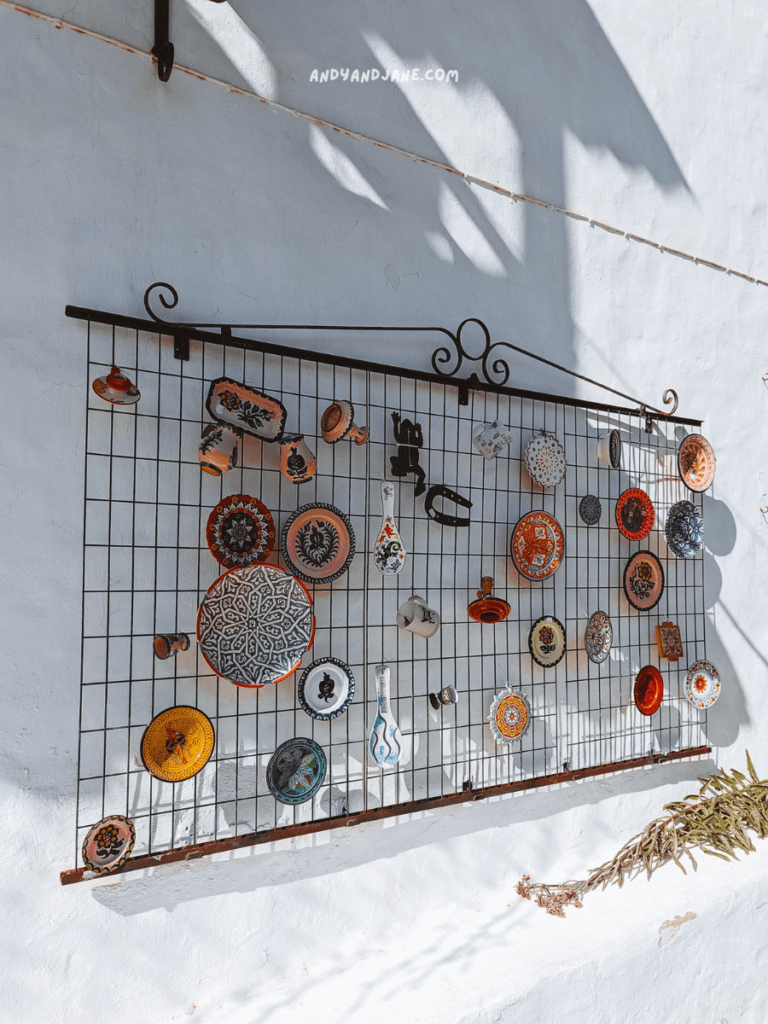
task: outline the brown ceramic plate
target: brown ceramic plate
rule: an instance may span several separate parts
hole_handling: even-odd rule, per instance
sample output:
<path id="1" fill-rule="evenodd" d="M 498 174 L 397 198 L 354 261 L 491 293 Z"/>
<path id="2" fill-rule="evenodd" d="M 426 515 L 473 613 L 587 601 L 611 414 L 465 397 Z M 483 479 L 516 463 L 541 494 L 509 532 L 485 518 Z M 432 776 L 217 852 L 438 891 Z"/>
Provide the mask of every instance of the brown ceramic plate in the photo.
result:
<path id="1" fill-rule="evenodd" d="M 218 562 L 228 568 L 232 568 L 266 560 L 274 547 L 275 539 L 275 528 L 271 514 L 263 503 L 250 495 L 238 494 L 222 498 L 210 514 L 207 522 L 206 539 L 211 553 Z"/>
<path id="2" fill-rule="evenodd" d="M 302 506 L 288 518 L 282 530 L 281 539 L 282 554 L 290 572 L 298 579 L 304 582 L 317 585 L 331 583 L 347 571 L 355 552 L 355 536 L 350 520 L 337 508 L 329 504 L 316 503 Z"/>
<path id="3" fill-rule="evenodd" d="M 636 678 L 634 689 L 634 699 L 637 707 L 644 716 L 652 716 L 660 706 L 663 698 L 664 688 L 663 677 L 657 668 L 649 665 L 641 669 Z"/>
<path id="4" fill-rule="evenodd" d="M 701 434 L 689 434 L 683 439 L 678 452 L 678 467 L 681 478 L 686 486 L 693 492 L 705 492 L 711 485 L 714 479 L 716 464 L 714 453 L 708 441 Z"/>
<path id="5" fill-rule="evenodd" d="M 627 562 L 624 570 L 623 585 L 626 596 L 631 605 L 639 610 L 644 611 L 650 610 L 657 605 L 664 591 L 664 571 L 659 559 L 651 552 L 647 550 L 642 550 L 635 553 Z"/>

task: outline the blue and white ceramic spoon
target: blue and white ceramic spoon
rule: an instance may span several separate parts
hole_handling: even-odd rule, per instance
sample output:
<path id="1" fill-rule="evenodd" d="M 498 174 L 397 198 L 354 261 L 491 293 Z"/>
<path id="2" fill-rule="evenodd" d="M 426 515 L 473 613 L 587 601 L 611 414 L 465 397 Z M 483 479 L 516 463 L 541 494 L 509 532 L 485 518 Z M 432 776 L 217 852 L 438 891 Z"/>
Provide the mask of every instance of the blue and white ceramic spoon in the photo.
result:
<path id="1" fill-rule="evenodd" d="M 378 712 L 369 738 L 369 752 L 372 761 L 381 768 L 391 768 L 397 764 L 403 752 L 403 744 L 401 734 L 390 708 L 390 670 L 388 665 L 380 664 L 375 666 L 375 676 L 377 687 Z"/>

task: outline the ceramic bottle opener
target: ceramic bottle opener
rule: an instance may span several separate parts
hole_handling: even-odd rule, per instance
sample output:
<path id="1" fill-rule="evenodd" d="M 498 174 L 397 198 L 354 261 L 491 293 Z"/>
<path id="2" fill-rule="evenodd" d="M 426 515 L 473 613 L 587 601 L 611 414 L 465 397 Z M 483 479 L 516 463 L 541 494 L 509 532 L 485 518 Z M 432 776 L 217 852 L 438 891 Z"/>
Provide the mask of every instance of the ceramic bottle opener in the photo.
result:
<path id="1" fill-rule="evenodd" d="M 401 572 L 405 564 L 406 558 L 405 546 L 395 524 L 394 517 L 394 505 L 395 485 L 388 481 L 382 481 L 381 490 L 383 513 L 382 525 L 373 552 L 374 563 L 379 572 L 383 575 L 395 575 Z"/>
<path id="2" fill-rule="evenodd" d="M 381 768 L 395 767 L 403 752 L 402 736 L 390 708 L 390 670 L 388 665 L 380 664 L 374 668 L 377 690 L 378 712 L 369 739 L 369 752 L 372 761 Z"/>

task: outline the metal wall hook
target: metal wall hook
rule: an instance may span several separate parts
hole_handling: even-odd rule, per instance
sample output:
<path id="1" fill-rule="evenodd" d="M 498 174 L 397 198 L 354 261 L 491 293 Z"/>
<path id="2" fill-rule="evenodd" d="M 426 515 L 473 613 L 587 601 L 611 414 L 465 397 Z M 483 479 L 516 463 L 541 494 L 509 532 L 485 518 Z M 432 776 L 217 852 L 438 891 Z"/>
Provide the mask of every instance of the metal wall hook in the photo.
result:
<path id="1" fill-rule="evenodd" d="M 155 15 L 154 19 L 155 33 L 155 42 L 150 52 L 156 58 L 158 78 L 163 82 L 168 82 L 172 71 L 174 62 L 174 47 L 169 38 L 170 0 L 155 0 Z"/>
<path id="2" fill-rule="evenodd" d="M 449 514 L 433 508 L 433 503 L 436 498 L 441 497 L 458 505 L 465 508 L 471 508 L 473 502 L 445 485 L 434 485 L 428 490 L 425 502 L 425 512 L 430 519 L 443 525 L 457 528 L 470 525 L 470 517 L 461 517 Z"/>

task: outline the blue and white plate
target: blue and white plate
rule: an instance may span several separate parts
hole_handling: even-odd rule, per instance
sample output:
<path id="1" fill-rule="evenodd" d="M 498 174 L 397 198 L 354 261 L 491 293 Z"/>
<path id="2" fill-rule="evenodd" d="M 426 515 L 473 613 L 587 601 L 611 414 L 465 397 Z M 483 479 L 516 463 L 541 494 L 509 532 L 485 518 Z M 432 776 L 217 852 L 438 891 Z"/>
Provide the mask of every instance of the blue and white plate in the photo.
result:
<path id="1" fill-rule="evenodd" d="M 322 785 L 327 772 L 327 758 L 322 748 L 312 739 L 296 737 L 288 740 L 280 745 L 270 759 L 267 769 L 267 784 L 275 799 L 284 804 L 294 805 L 309 801 Z"/>
<path id="2" fill-rule="evenodd" d="M 668 514 L 665 533 L 667 542 L 674 554 L 680 558 L 692 558 L 703 547 L 703 533 L 704 527 L 702 513 L 691 501 L 684 500 L 673 505 Z"/>
<path id="3" fill-rule="evenodd" d="M 348 665 L 339 659 L 328 657 L 315 662 L 304 670 L 298 685 L 298 700 L 304 711 L 311 717 L 317 720 L 331 720 L 345 713 L 354 696 L 355 684 L 352 673 Z"/>
<path id="4" fill-rule="evenodd" d="M 597 524 L 601 517 L 602 508 L 599 500 L 595 495 L 588 494 L 582 498 L 579 507 L 579 515 L 583 522 L 588 526 Z"/>

